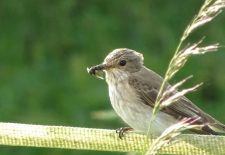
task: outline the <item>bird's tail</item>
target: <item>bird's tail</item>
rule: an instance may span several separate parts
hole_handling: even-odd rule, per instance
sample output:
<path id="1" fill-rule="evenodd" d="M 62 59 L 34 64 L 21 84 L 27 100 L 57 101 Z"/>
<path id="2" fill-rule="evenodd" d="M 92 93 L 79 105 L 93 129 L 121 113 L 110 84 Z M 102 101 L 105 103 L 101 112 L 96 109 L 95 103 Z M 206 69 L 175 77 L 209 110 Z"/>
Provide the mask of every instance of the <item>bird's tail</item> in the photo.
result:
<path id="1" fill-rule="evenodd" d="M 225 135 L 225 125 L 219 122 L 215 122 L 217 123 L 212 123 L 211 125 L 211 123 L 207 125 L 208 129 L 210 129 L 210 131 L 211 129 L 210 134 L 219 135 Z"/>

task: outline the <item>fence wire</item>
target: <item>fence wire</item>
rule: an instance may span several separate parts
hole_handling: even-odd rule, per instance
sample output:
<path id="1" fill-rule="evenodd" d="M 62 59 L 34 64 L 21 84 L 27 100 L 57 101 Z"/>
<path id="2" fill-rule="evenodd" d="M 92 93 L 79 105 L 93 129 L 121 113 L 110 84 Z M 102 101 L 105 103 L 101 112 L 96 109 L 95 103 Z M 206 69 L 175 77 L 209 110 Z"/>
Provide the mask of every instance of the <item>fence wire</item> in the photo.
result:
<path id="1" fill-rule="evenodd" d="M 89 150 L 108 151 L 131 152 L 145 152 L 155 139 L 152 137 L 147 137 L 140 133 L 131 132 L 127 133 L 123 139 L 119 139 L 118 134 L 113 130 L 100 129 L 86 128 L 74 127 L 56 126 L 34 125 L 23 124 L 13 123 L 0 123 L 0 145 L 18 146 L 31 147 L 40 147 L 55 148 L 70 149 Z M 188 134 L 184 134 L 178 137 L 178 142 L 161 149 L 159 152 L 161 154 L 179 154 L 186 155 L 190 154 L 205 155 L 225 155 L 225 136 L 201 135 Z"/>

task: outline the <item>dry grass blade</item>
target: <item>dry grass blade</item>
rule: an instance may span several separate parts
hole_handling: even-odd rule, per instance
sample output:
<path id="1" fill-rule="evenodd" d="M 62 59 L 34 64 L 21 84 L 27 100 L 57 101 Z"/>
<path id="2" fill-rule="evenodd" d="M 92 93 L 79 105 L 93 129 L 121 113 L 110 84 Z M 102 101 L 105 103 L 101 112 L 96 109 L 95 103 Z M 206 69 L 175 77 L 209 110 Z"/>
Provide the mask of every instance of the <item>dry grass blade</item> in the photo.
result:
<path id="1" fill-rule="evenodd" d="M 184 96 L 186 94 L 190 92 L 193 92 L 194 91 L 202 85 L 202 83 L 201 83 L 199 84 L 198 84 L 192 87 L 187 89 L 183 89 L 182 91 L 178 92 L 171 96 L 166 100 L 164 101 L 160 104 L 160 108 L 163 108 L 172 104 L 173 103 L 174 103 Z"/>
<path id="2" fill-rule="evenodd" d="M 225 7 L 225 0 L 206 0 L 199 12 L 197 16 L 194 18 L 193 22 L 189 25 L 184 33 L 184 36 L 186 36 L 182 39 L 187 39 L 185 38 L 189 36 L 190 32 L 191 33 L 197 28 L 211 21 L 222 12 L 222 11 Z"/>
<path id="3" fill-rule="evenodd" d="M 182 131 L 189 129 L 197 129 L 203 127 L 200 125 L 195 125 L 193 124 L 201 118 L 198 117 L 196 118 L 186 118 L 182 119 L 182 120 L 166 129 L 153 143 L 151 147 L 147 152 L 146 155 L 155 155 L 158 151 L 159 150 L 163 147 L 170 145 L 168 144 L 172 144 L 178 141 L 174 138 L 181 134 Z"/>
<path id="4" fill-rule="evenodd" d="M 162 99 L 166 98 L 166 96 L 168 96 L 172 93 L 178 90 L 179 87 L 185 83 L 185 82 L 193 77 L 192 75 L 191 75 L 187 77 L 179 82 L 178 82 L 172 86 L 167 89 L 168 90 L 164 92 L 162 96 Z"/>
<path id="5" fill-rule="evenodd" d="M 168 81 L 172 79 L 175 75 L 185 64 L 190 57 L 194 55 L 204 54 L 213 51 L 217 51 L 219 47 L 218 43 L 206 46 L 200 46 L 203 40 L 201 40 L 198 42 L 190 45 L 185 48 L 181 49 L 183 45 L 183 43 L 194 30 L 202 26 L 211 21 L 220 14 L 225 7 L 225 0 L 205 0 L 205 1 L 197 15 L 196 15 L 192 21 L 187 27 L 184 32 L 176 49 L 173 57 L 170 62 L 157 96 L 153 110 L 152 117 L 150 121 L 150 129 L 151 123 L 154 119 L 161 108 L 163 108 L 172 104 L 188 93 L 196 90 L 202 83 L 194 86 L 190 88 L 182 90 L 179 93 L 176 89 L 189 79 L 189 77 L 181 81 L 167 89 L 166 87 L 168 83 Z M 152 155 L 156 153 L 160 148 L 165 146 L 169 144 L 169 142 L 173 141 L 174 137 L 178 136 L 183 130 L 194 128 L 199 128 L 201 125 L 191 125 L 200 118 L 188 118 L 185 120 L 181 121 L 165 130 L 160 137 L 156 140 L 154 144 L 151 148 L 147 153 L 147 155 Z"/>
<path id="6" fill-rule="evenodd" d="M 204 54 L 207 52 L 215 51 L 219 48 L 219 44 L 213 44 L 208 46 L 202 47 L 198 46 L 202 41 L 202 40 L 196 43 L 195 43 L 188 47 L 181 50 L 180 49 L 183 43 L 190 34 L 197 28 L 211 21 L 222 12 L 222 11 L 225 7 L 225 0 L 205 0 L 205 1 L 201 8 L 199 12 L 185 30 L 175 51 L 175 53 L 172 59 L 171 60 L 165 75 L 156 100 L 154 109 L 153 110 L 153 115 L 157 115 L 156 114 L 160 109 L 160 101 L 165 90 L 166 83 L 183 67 L 187 61 L 190 56 L 198 54 Z"/>
<path id="7" fill-rule="evenodd" d="M 164 79 L 163 84 L 170 80 L 185 64 L 187 62 L 188 58 L 194 55 L 198 55 L 208 53 L 206 52 L 211 52 L 215 51 L 219 48 L 219 44 L 218 43 L 207 46 L 205 46 L 201 47 L 200 44 L 202 41 L 202 40 L 197 43 L 192 44 L 192 45 L 185 48 L 176 54 L 174 56 L 172 59 Z M 165 105 L 169 105 L 174 102 L 175 102 L 184 95 L 195 90 L 200 86 L 203 84 L 199 84 L 195 86 L 184 90 L 178 93 L 174 94 L 167 100 L 165 100 L 165 96 L 168 96 L 169 92 L 165 92 L 169 90 L 166 90 L 165 88 L 161 88 L 165 86 L 163 85 L 162 85 L 156 101 L 153 111 L 154 116 L 162 107 L 165 107 Z M 174 88 L 178 86 L 180 86 L 188 79 L 184 79 L 180 83 L 178 82 L 175 86 L 171 87 Z M 163 89 L 165 90 L 163 91 L 162 91 Z M 163 101 L 164 103 L 161 102 Z"/>
<path id="8" fill-rule="evenodd" d="M 202 40 L 197 43 L 192 44 L 192 45 L 185 48 L 176 54 L 173 58 L 171 62 L 171 67 L 168 68 L 168 70 L 167 79 L 169 80 L 184 66 L 188 59 L 190 57 L 194 55 L 198 55 L 207 53 L 208 52 L 213 52 L 218 50 L 219 46 L 219 44 L 218 43 L 207 46 L 201 47 L 199 46 L 202 41 Z"/>

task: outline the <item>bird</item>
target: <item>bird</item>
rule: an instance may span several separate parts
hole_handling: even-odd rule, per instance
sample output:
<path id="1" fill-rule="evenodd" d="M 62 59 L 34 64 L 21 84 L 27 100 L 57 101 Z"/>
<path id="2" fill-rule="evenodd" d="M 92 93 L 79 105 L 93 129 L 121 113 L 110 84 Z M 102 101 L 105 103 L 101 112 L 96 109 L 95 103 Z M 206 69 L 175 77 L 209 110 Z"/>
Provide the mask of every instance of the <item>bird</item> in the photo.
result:
<path id="1" fill-rule="evenodd" d="M 109 53 L 101 64 L 92 67 L 87 70 L 89 74 L 97 76 L 99 72 L 104 72 L 106 81 L 108 86 L 109 97 L 113 108 L 118 115 L 125 123 L 129 125 L 129 127 L 119 128 L 118 131 L 120 139 L 126 131 L 133 130 L 144 132 L 148 132 L 156 136 L 161 134 L 170 126 L 175 124 L 184 118 L 200 118 L 193 123 L 201 125 L 201 128 L 193 129 L 192 132 L 200 134 L 207 134 L 218 135 L 225 134 L 225 125 L 220 122 L 199 108 L 194 103 L 184 96 L 183 96 L 178 100 L 174 103 L 161 109 L 157 114 L 155 118 L 151 122 L 151 127 L 150 125 L 150 121 L 152 117 L 153 110 L 158 93 L 162 83 L 163 79 L 160 75 L 144 66 L 144 59 L 143 54 L 139 53 L 134 50 L 126 48 L 118 48 Z M 170 83 L 166 83 L 167 87 L 171 87 Z"/>

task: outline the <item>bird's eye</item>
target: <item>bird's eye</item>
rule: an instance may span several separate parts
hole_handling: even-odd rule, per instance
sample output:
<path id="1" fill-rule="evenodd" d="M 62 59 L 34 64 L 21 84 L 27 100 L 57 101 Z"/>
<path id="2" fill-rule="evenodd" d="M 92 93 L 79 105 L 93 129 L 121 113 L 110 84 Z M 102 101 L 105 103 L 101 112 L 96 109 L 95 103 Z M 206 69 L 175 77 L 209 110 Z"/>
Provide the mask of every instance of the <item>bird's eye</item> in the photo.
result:
<path id="1" fill-rule="evenodd" d="M 126 60 L 121 60 L 119 63 L 120 66 L 125 66 L 126 64 Z"/>

